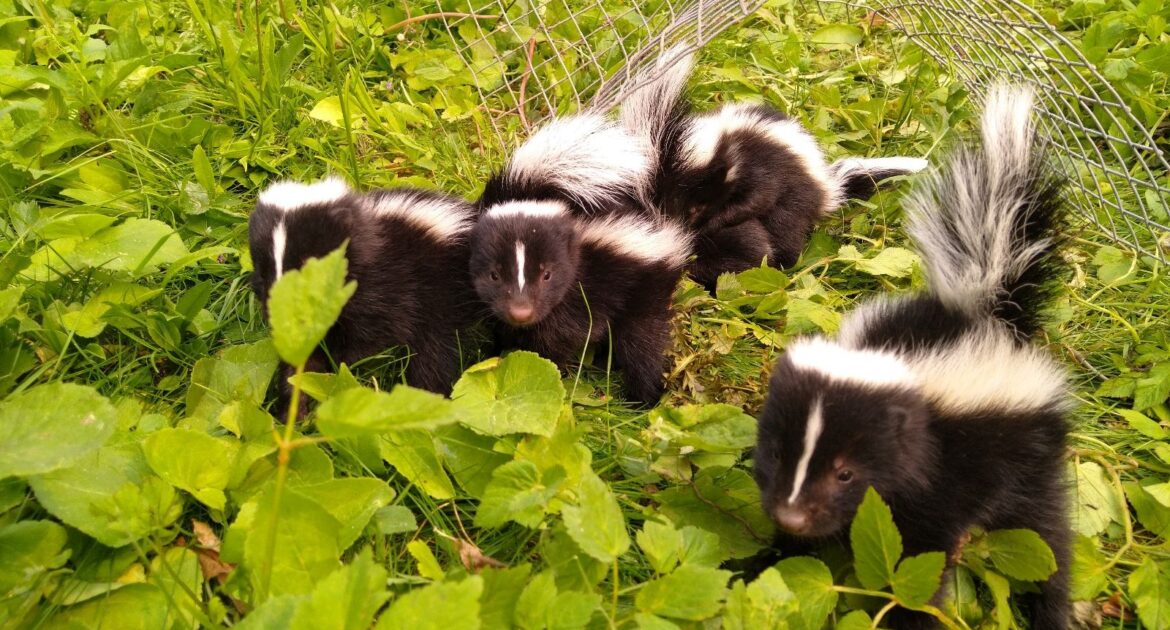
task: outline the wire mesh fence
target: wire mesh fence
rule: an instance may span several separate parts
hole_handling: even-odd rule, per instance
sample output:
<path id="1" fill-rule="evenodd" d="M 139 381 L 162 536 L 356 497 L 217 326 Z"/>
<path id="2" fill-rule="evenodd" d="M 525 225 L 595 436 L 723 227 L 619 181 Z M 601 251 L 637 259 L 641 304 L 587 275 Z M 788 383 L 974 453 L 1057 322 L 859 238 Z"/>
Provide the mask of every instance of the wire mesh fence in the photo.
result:
<path id="1" fill-rule="evenodd" d="M 818 0 L 823 3 L 857 7 L 873 12 L 901 31 L 970 89 L 978 101 L 991 83 L 1010 81 L 1034 86 L 1038 97 L 1041 125 L 1065 171 L 1071 175 L 1070 198 L 1084 216 L 1118 242 L 1166 262 L 1170 256 L 1170 169 L 1165 152 L 1115 89 L 1078 47 L 1020 0 Z M 475 78 L 475 87 L 488 115 L 493 139 L 505 150 L 543 116 L 589 107 L 613 107 L 665 50 L 679 44 L 694 51 L 763 5 L 762 0 L 661 0 L 654 2 L 611 2 L 607 0 L 563 0 L 531 4 L 517 0 L 445 1 L 439 7 L 453 16 L 445 24 L 457 52 Z"/>

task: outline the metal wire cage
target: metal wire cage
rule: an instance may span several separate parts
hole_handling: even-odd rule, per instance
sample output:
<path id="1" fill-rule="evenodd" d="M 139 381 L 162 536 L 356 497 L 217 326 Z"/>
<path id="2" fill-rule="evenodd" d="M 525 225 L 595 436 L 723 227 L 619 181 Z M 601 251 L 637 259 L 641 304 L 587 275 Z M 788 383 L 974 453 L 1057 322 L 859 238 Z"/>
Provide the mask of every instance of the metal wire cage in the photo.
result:
<path id="1" fill-rule="evenodd" d="M 818 0 L 827 4 L 847 5 L 872 11 L 909 37 L 947 71 L 964 82 L 977 101 L 991 84 L 1010 81 L 1035 87 L 1042 130 L 1050 139 L 1054 155 L 1070 176 L 1069 197 L 1085 217 L 1118 242 L 1166 262 L 1170 253 L 1170 167 L 1164 152 L 1117 91 L 1077 47 L 1021 0 Z M 603 109 L 615 105 L 637 82 L 653 75 L 652 67 L 666 50 L 679 44 L 694 51 L 763 5 L 763 0 L 660 0 L 633 3 L 609 0 L 556 0 L 532 3 L 521 0 L 440 0 L 439 7 L 457 17 L 445 23 L 457 53 L 475 78 L 475 89 L 488 114 L 494 140 L 505 150 L 542 116 L 592 107 Z"/>

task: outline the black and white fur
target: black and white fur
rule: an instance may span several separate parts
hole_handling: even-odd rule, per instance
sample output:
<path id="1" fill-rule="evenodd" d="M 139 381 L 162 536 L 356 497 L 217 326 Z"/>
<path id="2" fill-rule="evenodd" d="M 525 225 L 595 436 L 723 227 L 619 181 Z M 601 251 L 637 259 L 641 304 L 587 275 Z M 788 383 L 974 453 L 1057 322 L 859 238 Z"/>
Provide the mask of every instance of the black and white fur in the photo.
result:
<path id="1" fill-rule="evenodd" d="M 1030 118 L 1032 98 L 1028 91 L 1000 87 L 989 94 L 982 120 L 982 145 L 958 150 L 941 173 L 931 175 L 910 203 L 910 231 L 921 252 L 930 277 L 930 291 L 916 296 L 878 299 L 863 306 L 845 318 L 836 340 L 809 338 L 795 341 L 777 364 L 761 419 L 753 463 L 765 508 L 782 529 L 799 538 L 831 537 L 846 531 L 867 487 L 873 486 L 889 504 L 909 555 L 938 550 L 954 555 L 969 527 L 1035 529 L 1053 549 L 1059 568 L 1041 587 L 1034 609 L 1034 628 L 1068 627 L 1069 530 L 1065 482 L 1066 416 L 1071 402 L 1064 371 L 1047 352 L 1029 343 L 1042 311 L 1062 272 L 1057 250 L 1064 214 L 1058 181 L 1045 166 Z M 898 609 L 890 619 L 895 628 L 932 627 L 931 616 Z"/>
<path id="2" fill-rule="evenodd" d="M 656 79 L 641 82 L 624 100 L 621 113 L 622 124 L 654 147 L 654 168 L 649 199 L 667 215 L 686 222 L 696 233 L 696 258 L 689 272 L 696 280 L 712 288 L 719 274 L 758 266 L 766 257 L 771 264 L 790 266 L 796 263 L 816 222 L 849 200 L 872 197 L 880 180 L 923 170 L 927 162 L 917 158 L 848 158 L 828 164 L 816 140 L 795 120 L 765 105 L 731 103 L 704 114 L 691 114 L 684 90 L 694 61 L 679 48 L 664 54 Z"/>
<path id="3" fill-rule="evenodd" d="M 330 356 L 319 350 L 309 358 L 306 371 L 324 371 L 329 359 L 350 364 L 393 346 L 407 346 L 412 351 L 406 371 L 407 384 L 446 394 L 459 372 L 458 330 L 469 323 L 477 307 L 466 271 L 469 254 L 467 239 L 474 221 L 474 210 L 468 202 L 434 192 L 406 188 L 357 193 L 336 177 L 309 184 L 287 181 L 272 185 L 262 192 L 249 222 L 249 239 L 254 268 L 252 285 L 266 312 L 269 289 L 284 272 L 301 267 L 309 258 L 324 256 L 347 241 L 348 278 L 357 282 L 356 290 L 324 340 Z M 281 380 L 282 403 L 286 402 L 287 384 Z"/>
<path id="4" fill-rule="evenodd" d="M 595 217 L 575 217 L 565 201 L 518 201 L 492 205 L 483 212 L 472 233 L 471 273 L 477 294 L 495 316 L 500 346 L 534 351 L 566 368 L 579 359 L 587 343 L 611 340 L 614 364 L 624 372 L 625 390 L 631 400 L 646 404 L 656 403 L 662 394 L 673 294 L 690 254 L 690 237 L 682 227 L 658 217 L 637 217 L 636 209 Z"/>

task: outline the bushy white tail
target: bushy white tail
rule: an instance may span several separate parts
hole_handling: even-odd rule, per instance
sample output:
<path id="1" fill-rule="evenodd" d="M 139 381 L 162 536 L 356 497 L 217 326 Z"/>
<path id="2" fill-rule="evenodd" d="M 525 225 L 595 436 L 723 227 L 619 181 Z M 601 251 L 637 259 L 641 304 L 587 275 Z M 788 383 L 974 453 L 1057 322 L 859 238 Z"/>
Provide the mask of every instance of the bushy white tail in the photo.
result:
<path id="1" fill-rule="evenodd" d="M 624 97 L 621 107 L 620 119 L 624 127 L 634 134 L 646 140 L 651 146 L 660 147 L 665 130 L 672 117 L 683 114 L 679 107 L 683 102 L 684 91 L 693 69 L 694 58 L 684 45 L 679 44 L 666 51 L 654 65 L 644 70 L 634 78 L 635 88 Z"/>
<path id="2" fill-rule="evenodd" d="M 1032 116 L 1033 93 L 1027 88 L 999 86 L 989 92 L 982 117 L 980 146 L 958 149 L 940 171 L 930 175 L 909 202 L 910 230 L 925 260 L 933 292 L 946 304 L 977 317 L 995 317 L 1013 326 L 1022 337 L 1030 336 L 1038 325 L 1038 314 L 1053 291 L 1055 277 L 1060 271 L 1053 254 L 1065 220 L 1059 181 L 1048 168 L 1039 146 Z"/>

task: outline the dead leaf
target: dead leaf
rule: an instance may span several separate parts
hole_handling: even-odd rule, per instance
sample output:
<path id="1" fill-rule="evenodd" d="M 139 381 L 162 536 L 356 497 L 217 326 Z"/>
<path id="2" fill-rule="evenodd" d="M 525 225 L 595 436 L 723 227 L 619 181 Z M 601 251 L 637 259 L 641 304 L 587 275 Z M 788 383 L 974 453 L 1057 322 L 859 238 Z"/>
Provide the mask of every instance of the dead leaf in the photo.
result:
<path id="1" fill-rule="evenodd" d="M 1125 621 L 1133 620 L 1134 616 L 1121 599 L 1121 592 L 1114 592 L 1109 599 L 1102 604 L 1101 608 L 1101 612 L 1104 617 L 1119 619 Z"/>
<path id="2" fill-rule="evenodd" d="M 192 527 L 198 544 L 192 548 L 196 551 L 205 582 L 217 579 L 222 583 L 234 569 L 235 565 L 222 562 L 219 557 L 221 541 L 209 525 L 200 521 L 192 519 Z"/>
<path id="3" fill-rule="evenodd" d="M 459 556 L 464 567 L 470 571 L 477 573 L 486 567 L 495 568 L 502 568 L 506 566 L 504 563 L 483 554 L 482 550 L 472 543 L 462 539 L 456 539 L 456 545 L 458 546 Z"/>

